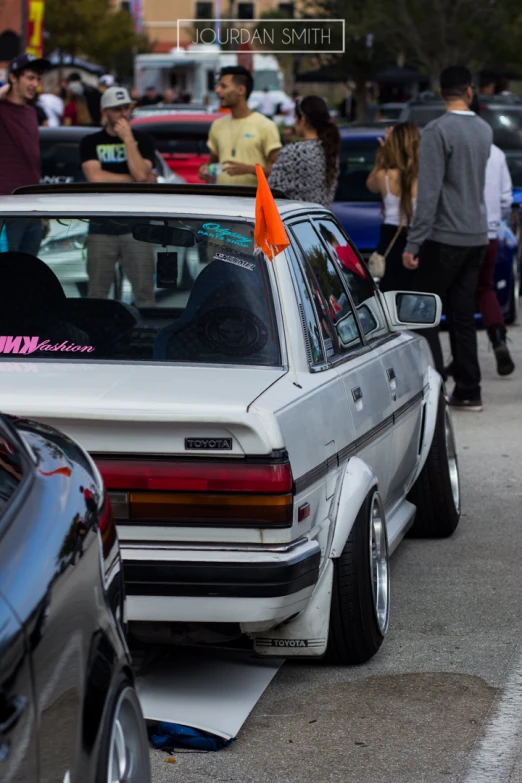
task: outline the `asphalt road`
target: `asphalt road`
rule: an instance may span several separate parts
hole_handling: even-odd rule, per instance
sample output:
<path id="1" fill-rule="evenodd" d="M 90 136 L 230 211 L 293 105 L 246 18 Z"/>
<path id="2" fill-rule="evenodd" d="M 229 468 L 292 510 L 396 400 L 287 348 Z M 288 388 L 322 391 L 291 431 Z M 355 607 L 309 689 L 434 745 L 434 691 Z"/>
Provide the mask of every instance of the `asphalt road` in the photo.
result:
<path id="1" fill-rule="evenodd" d="M 392 616 L 389 634 L 379 654 L 367 665 L 356 668 L 285 664 L 256 706 L 232 747 L 218 753 L 175 753 L 176 763 L 165 763 L 165 753 L 152 751 L 153 780 L 159 781 L 254 783 L 477 783 L 522 783 L 522 482 L 522 327 L 511 329 L 513 355 L 518 368 L 513 377 L 498 379 L 484 332 L 479 335 L 483 373 L 484 413 L 455 412 L 454 421 L 459 445 L 463 514 L 458 530 L 451 539 L 440 541 L 405 540 L 392 559 Z"/>

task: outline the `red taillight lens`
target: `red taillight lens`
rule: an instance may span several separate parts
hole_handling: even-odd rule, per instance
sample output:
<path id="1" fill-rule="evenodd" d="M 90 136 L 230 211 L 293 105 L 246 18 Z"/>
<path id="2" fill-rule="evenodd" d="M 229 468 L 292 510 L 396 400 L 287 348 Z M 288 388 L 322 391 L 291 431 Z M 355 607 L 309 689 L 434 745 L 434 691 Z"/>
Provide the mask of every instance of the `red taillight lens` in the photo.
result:
<path id="1" fill-rule="evenodd" d="M 136 524 L 139 520 L 151 522 L 157 520 L 163 523 L 178 524 L 253 526 L 290 526 L 293 518 L 293 480 L 289 463 L 269 464 L 173 461 L 100 458 L 96 462 L 111 496 L 115 516 L 128 524 Z"/>
<path id="2" fill-rule="evenodd" d="M 221 492 L 284 493 L 292 492 L 293 481 L 290 466 L 287 462 L 280 464 L 214 463 L 169 462 L 157 460 L 137 461 L 100 458 L 96 462 L 108 490 L 142 490 L 196 492 Z"/>

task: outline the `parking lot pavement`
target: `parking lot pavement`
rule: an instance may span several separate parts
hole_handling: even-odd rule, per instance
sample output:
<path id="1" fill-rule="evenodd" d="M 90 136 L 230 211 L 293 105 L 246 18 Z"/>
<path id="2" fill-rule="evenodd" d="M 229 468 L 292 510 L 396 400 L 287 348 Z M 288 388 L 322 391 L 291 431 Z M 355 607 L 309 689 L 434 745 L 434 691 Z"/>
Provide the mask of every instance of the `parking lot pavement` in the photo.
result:
<path id="1" fill-rule="evenodd" d="M 512 377 L 498 379 L 484 332 L 479 335 L 483 373 L 484 413 L 455 412 L 454 418 L 459 448 L 463 504 L 462 520 L 454 538 L 440 541 L 405 541 L 392 559 L 392 616 L 389 634 L 379 654 L 367 665 L 356 668 L 286 663 L 256 706 L 232 747 L 216 754 L 175 753 L 177 764 L 166 764 L 164 753 L 152 752 L 153 780 L 159 781 L 254 783 L 467 783 L 521 783 L 522 730 L 522 580 L 520 560 L 522 549 L 522 327 L 510 329 L 516 372 Z"/>

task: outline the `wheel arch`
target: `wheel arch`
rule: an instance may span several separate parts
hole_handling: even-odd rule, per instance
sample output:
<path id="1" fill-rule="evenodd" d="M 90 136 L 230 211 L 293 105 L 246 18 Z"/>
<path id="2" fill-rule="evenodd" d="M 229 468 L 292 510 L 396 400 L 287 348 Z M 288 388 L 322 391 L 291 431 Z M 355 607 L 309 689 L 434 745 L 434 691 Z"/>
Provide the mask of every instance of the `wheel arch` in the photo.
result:
<path id="1" fill-rule="evenodd" d="M 339 483 L 339 488 L 334 498 L 330 512 L 330 516 L 334 521 L 334 532 L 328 548 L 328 558 L 338 558 L 343 550 L 359 512 L 366 498 L 371 490 L 378 487 L 377 475 L 360 457 L 354 456 L 347 463 Z"/>

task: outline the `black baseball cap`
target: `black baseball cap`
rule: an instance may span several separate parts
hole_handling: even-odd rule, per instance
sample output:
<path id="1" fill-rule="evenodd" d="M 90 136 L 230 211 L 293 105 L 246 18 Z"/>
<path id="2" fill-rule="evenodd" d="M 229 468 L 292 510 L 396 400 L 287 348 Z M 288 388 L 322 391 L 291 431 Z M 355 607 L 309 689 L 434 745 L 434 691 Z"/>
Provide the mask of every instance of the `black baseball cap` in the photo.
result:
<path id="1" fill-rule="evenodd" d="M 50 61 L 44 58 L 38 58 L 33 55 L 27 53 L 23 53 L 14 58 L 10 63 L 8 67 L 8 75 L 18 73 L 24 70 L 30 69 L 38 72 L 42 72 L 51 69 L 52 65 Z"/>

